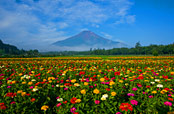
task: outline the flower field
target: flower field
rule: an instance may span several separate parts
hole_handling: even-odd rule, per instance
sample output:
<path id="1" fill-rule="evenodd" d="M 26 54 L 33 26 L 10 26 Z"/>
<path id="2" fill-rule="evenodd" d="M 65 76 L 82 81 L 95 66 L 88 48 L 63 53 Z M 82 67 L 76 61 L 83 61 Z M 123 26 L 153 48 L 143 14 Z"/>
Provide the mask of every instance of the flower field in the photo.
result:
<path id="1" fill-rule="evenodd" d="M 39 114 L 43 113 L 52 114 L 60 113 L 65 114 L 116 114 L 140 114 L 138 113 L 161 114 L 174 113 L 174 72 L 174 56 L 168 56 L 164 57 L 104 57 L 106 58 L 98 57 L 68 57 L 46 58 L 0 58 L 0 113 L 5 114 L 13 113 L 30 114 L 34 113 Z"/>

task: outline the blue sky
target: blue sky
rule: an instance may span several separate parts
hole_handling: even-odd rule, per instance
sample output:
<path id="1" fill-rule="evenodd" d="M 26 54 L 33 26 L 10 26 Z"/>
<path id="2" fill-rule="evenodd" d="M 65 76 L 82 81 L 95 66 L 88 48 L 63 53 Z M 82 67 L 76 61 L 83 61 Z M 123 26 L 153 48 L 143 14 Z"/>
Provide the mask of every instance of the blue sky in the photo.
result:
<path id="1" fill-rule="evenodd" d="M 16 45 L 19 49 L 39 49 L 40 51 L 44 51 L 57 50 L 56 47 L 50 46 L 53 42 L 65 39 L 80 32 L 84 30 L 89 30 L 94 32 L 108 39 L 116 41 L 120 41 L 125 43 L 131 46 L 134 46 L 136 42 L 140 41 L 141 45 L 160 44 L 169 44 L 174 42 L 174 0 L 0 0 L 0 38 L 4 42 L 10 44 Z"/>

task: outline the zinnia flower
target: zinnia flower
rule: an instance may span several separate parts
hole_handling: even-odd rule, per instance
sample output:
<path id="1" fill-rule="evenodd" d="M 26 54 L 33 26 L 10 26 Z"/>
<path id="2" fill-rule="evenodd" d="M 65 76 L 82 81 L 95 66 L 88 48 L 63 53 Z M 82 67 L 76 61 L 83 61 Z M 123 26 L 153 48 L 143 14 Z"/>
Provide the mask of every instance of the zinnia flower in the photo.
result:
<path id="1" fill-rule="evenodd" d="M 93 93 L 98 94 L 99 94 L 100 91 L 98 89 L 94 89 L 93 92 Z"/>
<path id="2" fill-rule="evenodd" d="M 69 101 L 73 104 L 77 103 L 75 101 L 78 99 L 74 97 Z"/>
<path id="3" fill-rule="evenodd" d="M 132 88 L 133 91 L 137 91 L 137 88 Z"/>
<path id="4" fill-rule="evenodd" d="M 138 105 L 138 101 L 134 100 L 132 100 L 130 101 L 132 105 Z"/>
<path id="5" fill-rule="evenodd" d="M 74 107 L 69 110 L 73 113 L 75 113 L 76 109 L 75 107 Z"/>
<path id="6" fill-rule="evenodd" d="M 95 100 L 95 104 L 99 104 L 101 102 L 99 100 Z"/>
<path id="7" fill-rule="evenodd" d="M 133 108 L 131 104 L 127 103 L 121 103 L 120 107 L 119 107 L 123 112 L 125 110 L 126 111 L 130 110 L 131 112 L 133 109 Z"/>
<path id="8" fill-rule="evenodd" d="M 84 88 L 82 91 L 81 89 L 81 94 L 86 94 L 86 90 Z"/>
<path id="9" fill-rule="evenodd" d="M 133 93 L 129 93 L 126 95 L 130 96 L 134 96 L 134 94 Z"/>
<path id="10" fill-rule="evenodd" d="M 45 105 L 41 107 L 41 111 L 42 110 L 46 111 L 49 107 L 50 106 Z"/>
<path id="11" fill-rule="evenodd" d="M 56 105 L 57 107 L 61 106 L 61 103 L 59 103 Z"/>
<path id="12" fill-rule="evenodd" d="M 167 101 L 163 103 L 165 104 L 164 105 L 168 106 L 172 106 L 172 103 L 168 101 Z"/>
<path id="13" fill-rule="evenodd" d="M 116 96 L 116 92 L 111 92 L 111 96 Z"/>

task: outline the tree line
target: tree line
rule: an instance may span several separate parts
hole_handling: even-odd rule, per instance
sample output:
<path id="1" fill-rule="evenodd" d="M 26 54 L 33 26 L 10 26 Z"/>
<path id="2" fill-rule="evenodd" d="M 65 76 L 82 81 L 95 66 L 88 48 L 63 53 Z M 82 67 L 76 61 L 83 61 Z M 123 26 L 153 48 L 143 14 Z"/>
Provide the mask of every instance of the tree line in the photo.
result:
<path id="1" fill-rule="evenodd" d="M 0 57 L 35 57 L 39 56 L 40 52 L 39 54 L 39 51 L 35 49 L 36 50 L 31 50 L 27 51 L 22 49 L 20 50 L 15 46 L 7 44 L 5 44 L 1 41 L 3 40 L 0 40 Z"/>
<path id="2" fill-rule="evenodd" d="M 96 48 L 92 49 L 92 48 L 88 51 L 70 51 L 54 52 L 49 52 L 42 54 L 46 56 L 50 56 L 53 55 L 55 56 L 60 55 L 152 55 L 156 56 L 161 55 L 166 55 L 166 54 L 170 55 L 174 54 L 174 42 L 173 44 L 165 45 L 156 45 L 152 44 L 148 46 L 141 46 L 140 42 L 137 42 L 135 46 L 136 47 L 128 48 L 115 48 L 106 50 L 104 49 L 94 49 Z"/>

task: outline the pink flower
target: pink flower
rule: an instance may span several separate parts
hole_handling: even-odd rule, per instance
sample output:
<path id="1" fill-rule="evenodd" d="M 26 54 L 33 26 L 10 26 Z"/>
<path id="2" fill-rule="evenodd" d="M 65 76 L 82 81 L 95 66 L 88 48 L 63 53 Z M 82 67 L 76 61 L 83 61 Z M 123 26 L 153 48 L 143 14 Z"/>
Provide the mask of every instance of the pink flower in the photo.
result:
<path id="1" fill-rule="evenodd" d="M 32 86 L 28 88 L 32 89 L 35 87 Z"/>
<path id="2" fill-rule="evenodd" d="M 132 100 L 130 101 L 132 105 L 138 105 L 138 101 L 134 100 Z"/>
<path id="3" fill-rule="evenodd" d="M 137 91 L 137 88 L 132 88 L 133 91 Z"/>
<path id="4" fill-rule="evenodd" d="M 75 107 L 74 107 L 69 110 L 73 113 L 75 113 L 76 109 Z"/>
<path id="5" fill-rule="evenodd" d="M 134 94 L 133 93 L 129 93 L 126 95 L 130 96 L 134 96 Z"/>
<path id="6" fill-rule="evenodd" d="M 116 114 L 123 114 L 121 112 L 117 112 Z"/>
<path id="7" fill-rule="evenodd" d="M 51 86 L 54 87 L 54 85 Z"/>
<path id="8" fill-rule="evenodd" d="M 97 86 L 97 84 L 93 84 L 96 86 Z"/>
<path id="9" fill-rule="evenodd" d="M 61 103 L 59 103 L 56 105 L 57 107 L 61 106 Z"/>
<path id="10" fill-rule="evenodd" d="M 68 88 L 64 88 L 64 90 L 68 90 Z"/>
<path id="11" fill-rule="evenodd" d="M 11 88 L 11 86 L 7 86 L 7 88 Z"/>
<path id="12" fill-rule="evenodd" d="M 60 97 L 59 96 L 55 99 L 59 99 Z"/>
<path id="13" fill-rule="evenodd" d="M 95 100 L 95 104 L 99 104 L 101 102 L 99 100 Z"/>
<path id="14" fill-rule="evenodd" d="M 13 101 L 9 104 L 15 104 L 17 102 Z"/>
<path id="15" fill-rule="evenodd" d="M 168 106 L 172 106 L 172 103 L 167 101 L 163 103 L 165 104 L 164 105 Z"/>
<path id="16" fill-rule="evenodd" d="M 153 98 L 152 94 L 151 96 L 150 94 L 149 98 Z"/>

